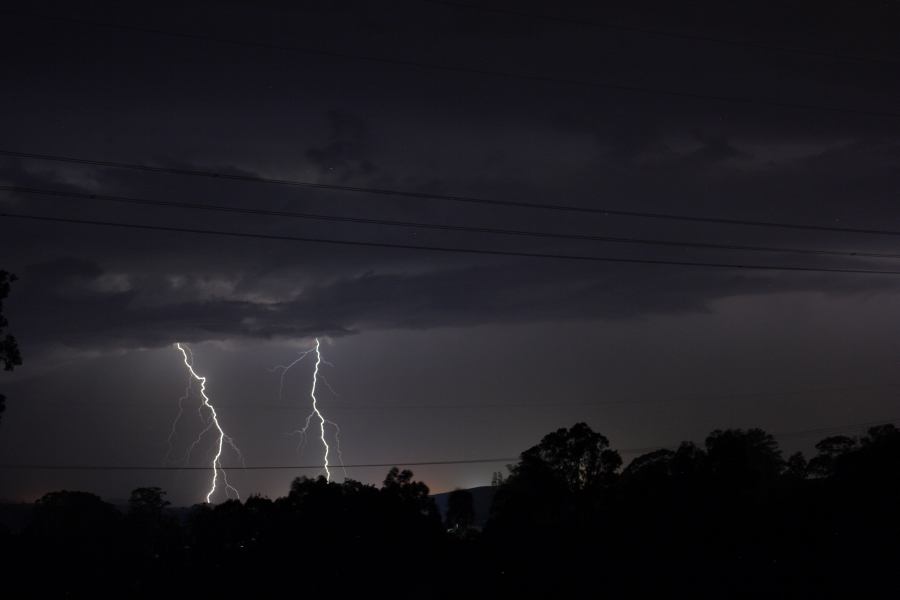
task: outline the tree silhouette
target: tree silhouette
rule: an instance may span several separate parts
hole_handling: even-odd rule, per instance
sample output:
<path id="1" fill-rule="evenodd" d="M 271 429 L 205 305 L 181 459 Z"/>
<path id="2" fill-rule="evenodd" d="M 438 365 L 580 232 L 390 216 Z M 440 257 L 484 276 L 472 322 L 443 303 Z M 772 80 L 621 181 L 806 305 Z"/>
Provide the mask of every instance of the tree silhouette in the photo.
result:
<path id="1" fill-rule="evenodd" d="M 784 476 L 798 480 L 802 480 L 806 479 L 809 473 L 809 463 L 801 452 L 796 452 L 787 459 L 784 469 Z"/>
<path id="2" fill-rule="evenodd" d="M 534 584 L 507 591 L 511 595 L 519 594 L 556 596 L 567 594 L 563 583 L 579 581 L 571 578 L 563 580 L 550 574 L 564 568 L 577 572 L 589 572 L 588 562 L 604 560 L 606 552 L 610 550 L 605 544 L 594 545 L 591 554 L 578 550 L 593 540 L 605 538 L 604 532 L 614 513 L 610 508 L 617 471 L 623 462 L 618 453 L 610 449 L 608 440 L 584 423 L 577 423 L 570 428 L 561 428 L 543 437 L 540 443 L 522 453 L 518 463 L 510 467 L 510 474 L 497 489 L 484 535 L 487 543 L 497 547 L 496 553 L 503 572 L 515 575 L 510 578 L 520 582 L 529 581 Z"/>
<path id="3" fill-rule="evenodd" d="M 459 536 L 465 536 L 473 526 L 475 518 L 475 513 L 472 493 L 468 490 L 462 489 L 456 489 L 449 494 L 448 498 L 447 511 L 445 519 L 445 527 L 450 531 Z"/>
<path id="4" fill-rule="evenodd" d="M 609 449 L 609 441 L 604 435 L 594 432 L 586 423 L 577 423 L 569 429 L 562 428 L 545 436 L 539 444 L 525 451 L 521 456 L 521 464 L 513 470 L 514 475 L 518 470 L 526 469 L 535 464 L 541 465 L 563 481 L 570 491 L 577 492 L 608 483 L 623 463 L 618 452 Z"/>
<path id="5" fill-rule="evenodd" d="M 98 534 L 106 534 L 111 532 L 119 522 L 121 516 L 114 507 L 95 495 L 87 492 L 63 490 L 46 494 L 35 502 L 30 531 L 38 536 L 53 537 L 78 545 L 89 543 L 96 538 Z"/>
<path id="6" fill-rule="evenodd" d="M 616 473 L 623 461 L 616 451 L 609 449 L 609 442 L 603 435 L 595 432 L 586 423 L 577 423 L 569 429 L 562 428 L 543 437 L 540 443 L 521 454 L 519 463 L 509 468 L 510 474 L 499 487 L 493 506 L 495 527 L 508 520 L 504 527 L 521 528 L 530 520 L 537 526 L 552 529 L 557 527 L 560 521 L 571 518 L 575 512 L 595 503 L 615 480 Z"/>
<path id="7" fill-rule="evenodd" d="M 809 462 L 809 471 L 814 475 L 818 477 L 827 477 L 833 474 L 836 462 L 844 456 L 853 451 L 857 448 L 857 441 L 847 436 L 841 435 L 826 438 L 817 443 L 815 447 L 819 454 Z"/>
<path id="8" fill-rule="evenodd" d="M 158 597 L 169 595 L 226 598 L 275 597 L 302 587 L 304 594 L 354 598 L 370 595 L 373 582 L 381 582 L 395 597 L 592 597 L 602 593 L 612 597 L 671 596 L 708 598 L 732 595 L 751 597 L 887 597 L 900 556 L 900 431 L 892 425 L 874 427 L 858 438 L 835 436 L 821 441 L 810 464 L 797 452 L 785 461 L 772 435 L 758 429 L 713 431 L 702 447 L 690 442 L 638 456 L 624 468 L 604 437 L 583 424 L 552 432 L 523 454 L 497 489 L 485 531 L 472 535 L 472 494 L 464 489 L 450 493 L 445 524 L 441 524 L 427 486 L 407 470 L 391 468 L 380 487 L 349 480 L 337 484 L 322 477 L 294 479 L 286 496 L 274 500 L 258 497 L 195 506 L 179 520 L 159 487 L 134 489 L 125 516 L 92 494 L 65 491 L 49 493 L 35 503 L 29 524 L 22 533 L 0 535 L 4 567 L 27 580 L 33 597 Z"/>
<path id="9" fill-rule="evenodd" d="M 160 487 L 142 487 L 132 491 L 128 503 L 129 517 L 134 518 L 158 519 L 163 516 L 163 512 L 171 503 L 163 498 L 166 494 Z"/>
<path id="10" fill-rule="evenodd" d="M 109 566 L 117 564 L 121 557 L 122 541 L 120 526 L 122 516 L 112 505 L 105 502 L 96 495 L 84 492 L 63 490 L 46 494 L 35 502 L 30 523 L 26 531 L 30 544 L 30 554 L 44 563 L 53 565 L 52 577 L 34 578 L 32 591 L 36 597 L 72 596 L 74 590 L 102 589 L 106 586 L 115 587 L 121 572 Z"/>
<path id="11" fill-rule="evenodd" d="M 388 473 L 383 483 L 382 493 L 397 500 L 424 515 L 434 513 L 434 506 L 429 496 L 429 488 L 424 483 L 413 480 L 413 472 L 409 470 L 401 470 L 394 466 Z"/>
<path id="12" fill-rule="evenodd" d="M 713 431 L 706 439 L 706 450 L 709 462 L 710 475 L 716 483 L 719 490 L 728 493 L 756 493 L 773 485 L 785 466 L 777 442 L 772 435 L 760 429 L 731 429 Z"/>
<path id="13" fill-rule="evenodd" d="M 126 539 L 127 564 L 131 573 L 130 582 L 130 592 L 134 595 L 148 595 L 154 590 L 165 588 L 168 583 L 174 582 L 175 571 L 181 559 L 183 544 L 182 532 L 176 519 L 168 510 L 170 504 L 165 498 L 166 493 L 160 487 L 142 487 L 132 491 L 129 498 L 124 531 Z"/>
<path id="14" fill-rule="evenodd" d="M 810 462 L 816 467 L 817 473 L 826 475 L 838 482 L 848 482 L 856 485 L 890 484 L 900 478 L 900 430 L 891 424 L 868 428 L 866 435 L 857 440 L 843 436 L 827 438 L 815 446 L 820 453 Z"/>
<path id="15" fill-rule="evenodd" d="M 503 483 L 505 478 L 503 473 L 499 471 L 496 471 L 492 473 L 491 483 L 491 487 L 499 487 Z"/>

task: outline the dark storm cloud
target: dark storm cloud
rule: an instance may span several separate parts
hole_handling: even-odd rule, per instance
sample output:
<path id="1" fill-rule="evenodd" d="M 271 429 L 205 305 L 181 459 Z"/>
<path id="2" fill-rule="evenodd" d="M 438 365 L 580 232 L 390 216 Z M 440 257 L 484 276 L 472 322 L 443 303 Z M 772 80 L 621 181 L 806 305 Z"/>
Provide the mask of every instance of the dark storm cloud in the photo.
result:
<path id="1" fill-rule="evenodd" d="M 24 338 L 34 345 L 53 342 L 86 349 L 148 347 L 168 344 L 177 339 L 190 342 L 239 338 L 286 338 L 326 334 L 337 336 L 372 329 L 416 329 L 509 322 L 596 319 L 630 319 L 648 315 L 705 312 L 720 298 L 796 291 L 818 291 L 847 294 L 897 290 L 890 277 L 737 272 L 670 267 L 588 264 L 493 258 L 483 261 L 464 256 L 447 258 L 426 254 L 409 263 L 409 252 L 380 252 L 339 258 L 320 248 L 300 254 L 255 255 L 229 245 L 197 244 L 189 237 L 174 239 L 176 250 L 151 254 L 123 247 L 110 257 L 106 240 L 84 231 L 78 248 L 82 258 L 65 258 L 25 265 L 11 305 Z M 789 159 L 790 168 L 775 169 L 766 179 L 793 193 L 799 185 L 814 181 L 867 175 L 856 187 L 877 189 L 898 177 L 889 167 L 897 146 L 888 142 L 859 141 Z M 754 177 L 760 158 L 723 139 L 695 135 L 686 147 L 640 169 L 703 180 L 714 169 L 716 177 L 758 185 Z M 7 183 L 84 192 L 135 189 L 133 177 L 116 170 L 89 172 L 88 183 L 71 179 L 69 169 L 11 163 L 0 173 Z M 365 139 L 365 125 L 351 116 L 332 113 L 333 129 L 328 139 Z M 213 166 L 161 160 L 155 164 L 185 169 L 210 168 L 220 172 L 253 175 L 247 168 L 224 165 Z M 190 179 L 180 185 L 179 195 L 203 197 L 206 183 Z M 669 249 L 665 254 L 642 252 L 632 256 L 696 260 L 697 255 Z M 26 254 L 45 253 L 64 240 L 43 239 Z M 563 252 L 609 253 L 609 248 L 562 247 Z M 265 229 L 279 234 L 292 230 L 282 223 L 264 222 Z M 764 263 L 769 258 L 750 254 L 728 259 Z M 838 199 L 824 194 L 818 206 L 838 205 Z M 18 196 L 19 208 L 35 205 L 33 197 Z M 149 180 L 143 187 L 163 194 L 158 181 Z M 803 263 L 836 266 L 836 261 L 805 259 Z M 755 238 L 757 243 L 778 237 L 766 231 Z M 180 216 L 183 226 L 198 222 L 193 215 Z M 880 215 L 889 214 L 895 207 L 881 202 Z M 382 232 L 376 241 L 392 241 L 392 236 Z M 715 232 L 723 242 L 729 241 L 728 232 Z M 336 145 L 333 164 L 342 161 Z M 559 251 L 560 247 L 537 247 L 533 249 Z M 750 204 L 759 196 L 747 195 Z M 659 229 L 661 238 L 672 235 Z M 355 181 L 365 180 L 357 171 Z"/>
<path id="2" fill-rule="evenodd" d="M 83 137 L 69 141 L 56 126 L 8 128 L 24 149 L 76 148 L 71 152 L 169 167 L 529 200 L 830 224 L 844 216 L 848 192 L 858 209 L 850 225 L 871 226 L 899 216 L 892 194 L 900 184 L 891 124 L 876 118 L 642 94 L 387 66 L 279 51 L 45 23 L 53 42 L 23 56 L 21 102 L 54 103 L 47 109 L 70 123 L 80 124 Z M 6 241 L 16 249 L 13 266 L 23 278 L 10 303 L 28 339 L 58 339 L 77 346 L 154 346 L 177 338 L 189 340 L 266 337 L 539 320 L 620 319 L 708 311 L 719 299 L 794 291 L 862 293 L 895 289 L 891 278 L 568 263 L 277 244 L 236 244 L 209 238 L 81 229 L 36 236 L 37 225 L 18 224 Z M 658 37 L 414 3 L 400 13 L 358 3 L 264 3 L 246 20 L 247 3 L 231 2 L 211 18 L 193 5 L 171 23 L 163 10 L 147 16 L 150 26 L 298 46 L 293 32 L 303 32 L 303 44 L 356 54 L 419 60 L 727 95 L 853 105 L 861 92 L 889 92 L 882 65 L 833 63 L 823 71 L 811 56 L 790 56 L 798 75 L 771 83 L 782 55 L 736 48 L 711 48 Z M 251 184 L 3 159 L 0 178 L 14 185 L 315 212 L 657 238 L 847 250 L 889 249 L 889 240 L 626 220 L 580 218 L 471 208 L 437 202 L 304 191 Z M 887 268 L 885 262 L 747 253 L 714 254 L 684 250 L 447 235 L 191 212 L 170 212 L 23 196 L 14 198 L 16 210 L 157 224 L 387 242 L 694 261 Z M 631 9 L 578 7 L 586 19 L 627 23 Z M 71 81 L 73 92 L 47 98 L 41 67 L 52 67 L 55 79 Z M 702 18 L 727 38 L 732 17 L 711 8 Z M 659 5 L 647 15 L 676 24 L 686 16 Z M 836 14 L 821 10 L 816 31 L 836 25 Z M 94 17 L 131 23 L 128 11 Z M 105 137 L 86 136 L 93 124 L 106 130 Z M 60 56 L 56 46 L 70 42 L 75 52 Z M 783 25 L 770 23 L 768 32 L 776 37 Z M 94 98 L 102 110 L 91 111 L 86 98 Z M 130 134 L 115 139 L 116 125 Z"/>
<path id="3" fill-rule="evenodd" d="M 257 299 L 241 299 L 237 282 L 223 290 L 181 289 L 185 282 L 159 276 L 107 273 L 95 263 L 63 259 L 26 268 L 17 289 L 18 325 L 33 345 L 52 342 L 85 349 L 155 347 L 177 340 L 192 342 L 241 338 L 293 338 L 317 335 L 339 336 L 374 329 L 411 329 L 503 323 L 597 319 L 630 319 L 657 314 L 709 312 L 714 301 L 733 296 L 792 291 L 818 291 L 827 288 L 831 293 L 896 292 L 897 284 L 888 278 L 857 276 L 840 282 L 823 275 L 781 276 L 707 273 L 661 267 L 613 268 L 515 263 L 411 273 L 346 275 L 328 283 L 311 286 L 295 297 L 258 299 L 266 290 L 256 289 Z"/>
<path id="4" fill-rule="evenodd" d="M 342 182 L 372 175 L 376 169 L 371 157 L 368 141 L 369 132 L 366 123 L 358 116 L 338 109 L 334 109 L 327 112 L 327 117 L 331 130 L 330 138 L 325 145 L 313 147 L 306 151 L 306 155 L 310 162 L 318 167 L 320 171 Z"/>

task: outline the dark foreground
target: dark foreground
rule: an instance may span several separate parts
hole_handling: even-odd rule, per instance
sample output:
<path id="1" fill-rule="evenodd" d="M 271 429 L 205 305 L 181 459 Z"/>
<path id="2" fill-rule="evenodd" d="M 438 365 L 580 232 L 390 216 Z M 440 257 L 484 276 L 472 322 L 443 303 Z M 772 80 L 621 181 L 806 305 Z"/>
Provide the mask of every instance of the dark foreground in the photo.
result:
<path id="1" fill-rule="evenodd" d="M 407 471 L 391 470 L 381 488 L 350 481 L 339 485 L 320 479 L 296 479 L 288 496 L 274 500 L 259 497 L 194 507 L 184 516 L 170 510 L 159 488 L 136 489 L 124 513 L 89 493 L 64 491 L 49 493 L 35 503 L 22 531 L 1 533 L 5 598 L 255 598 L 320 597 L 327 598 L 636 597 L 643 596 L 700 598 L 763 597 L 900 597 L 900 431 L 890 425 L 873 428 L 860 439 L 839 436 L 823 439 L 809 463 L 800 455 L 783 458 L 773 437 L 760 430 L 713 431 L 702 448 L 686 442 L 676 450 L 660 450 L 637 458 L 626 467 L 603 436 L 580 424 L 550 434 L 528 451 L 497 486 L 490 518 L 482 529 L 477 523 L 468 492 L 452 493 L 442 518 L 427 489 Z"/>

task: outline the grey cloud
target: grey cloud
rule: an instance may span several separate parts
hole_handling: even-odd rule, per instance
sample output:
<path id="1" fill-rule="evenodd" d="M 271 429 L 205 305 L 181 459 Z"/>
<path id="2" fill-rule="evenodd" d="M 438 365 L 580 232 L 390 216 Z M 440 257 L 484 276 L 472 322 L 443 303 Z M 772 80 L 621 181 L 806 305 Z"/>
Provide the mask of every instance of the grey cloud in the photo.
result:
<path id="1" fill-rule="evenodd" d="M 598 264 L 585 265 L 531 260 L 482 259 L 469 256 L 441 256 L 400 251 L 338 251 L 325 247 L 279 244 L 215 245 L 178 235 L 165 244 L 127 232 L 117 235 L 121 249 L 111 252 L 109 238 L 95 239 L 89 230 L 81 230 L 77 237 L 40 239 L 13 232 L 7 241 L 21 244 L 18 270 L 22 280 L 11 300 L 21 338 L 39 343 L 54 340 L 77 346 L 154 346 L 180 339 L 187 341 L 241 337 L 299 337 L 312 334 L 344 335 L 367 329 L 420 328 L 536 320 L 629 319 L 650 315 L 709 311 L 716 300 L 732 296 L 799 291 L 826 291 L 830 293 L 867 293 L 897 290 L 892 278 L 739 272 Z M 801 181 L 823 179 L 822 187 L 840 189 L 832 181 L 865 173 L 880 178 L 877 187 L 897 176 L 888 168 L 895 143 L 861 140 L 795 161 L 791 171 L 768 173 L 765 178 L 733 169 L 721 173 L 740 188 L 729 199 L 733 207 L 746 206 L 756 210 L 783 201 L 779 195 L 764 196 L 766 185 L 789 191 Z M 696 157 L 643 167 L 656 173 L 668 171 L 686 181 L 697 169 L 740 153 L 727 137 L 699 134 L 705 145 Z M 529 245 L 522 239 L 522 249 L 692 260 L 709 258 L 695 253 L 613 247 Z M 85 191 L 52 168 L 27 168 L 7 161 L 2 177 L 16 184 Z M 329 237 L 359 236 L 318 226 L 269 220 L 234 223 L 203 216 L 203 225 L 279 233 L 312 232 Z M 675 233 L 658 224 L 647 223 L 643 235 L 649 237 L 731 241 L 732 230 L 681 228 Z M 333 138 L 366 140 L 366 125 L 355 117 L 337 112 L 332 114 Z M 95 171 L 103 189 L 128 190 L 135 185 L 126 172 Z M 173 194 L 206 198 L 213 183 L 184 177 Z M 705 211 L 689 189 L 665 191 L 684 200 L 683 212 Z M 147 218 L 196 226 L 197 214 L 176 212 Z M 407 232 L 367 231 L 361 235 L 377 241 L 408 241 Z M 486 240 L 430 238 L 414 242 L 478 247 Z M 760 263 L 775 259 L 764 255 L 716 255 L 721 261 Z M 164 197 L 169 179 L 150 179 L 144 197 Z M 833 266 L 842 262 L 807 258 L 778 260 L 783 263 Z M 810 239 L 818 247 L 843 247 L 836 237 Z M 839 193 L 819 198 L 817 207 L 837 206 Z M 67 259 L 39 260 L 49 252 L 65 256 L 69 247 L 79 249 Z M 777 238 L 776 233 L 757 231 L 750 244 Z M 273 197 L 296 209 L 299 200 L 273 191 Z M 219 165 L 214 170 L 252 175 L 250 169 Z M 192 169 L 193 163 L 160 159 L 157 163 Z M 224 187 L 222 191 L 240 201 L 243 187 Z M 894 205 L 876 205 L 879 216 L 893 215 Z M 877 242 L 859 239 L 855 248 L 873 247 Z M 580 219 L 568 224 L 580 230 L 591 231 Z M 812 220 L 801 205 L 796 221 Z M 789 221 L 791 205 L 780 205 L 779 210 Z M 183 285 L 172 285 L 172 276 L 182 279 Z M 391 204 L 378 204 L 385 215 Z M 88 205 L 77 205 L 81 215 Z"/>
<path id="2" fill-rule="evenodd" d="M 815 291 L 825 287 L 825 275 L 759 275 L 702 272 L 680 268 L 555 265 L 520 262 L 409 274 L 365 274 L 341 277 L 330 283 L 310 286 L 295 298 L 271 302 L 202 297 L 149 304 L 142 301 L 142 294 L 165 295 L 165 290 L 146 288 L 166 284 L 145 277 L 140 287 L 124 291 L 101 289 L 91 283 L 104 275 L 100 266 L 79 261 L 62 260 L 33 266 L 25 271 L 9 306 L 22 338 L 34 344 L 54 341 L 80 348 L 125 347 L 152 347 L 179 341 L 222 340 L 236 338 L 295 338 L 314 335 L 339 336 L 370 329 L 424 329 L 442 326 L 589 319 L 631 319 L 654 314 L 673 314 L 710 311 L 713 301 L 732 296 L 791 291 Z M 832 293 L 897 291 L 893 280 L 863 277 L 859 280 L 827 281 Z"/>

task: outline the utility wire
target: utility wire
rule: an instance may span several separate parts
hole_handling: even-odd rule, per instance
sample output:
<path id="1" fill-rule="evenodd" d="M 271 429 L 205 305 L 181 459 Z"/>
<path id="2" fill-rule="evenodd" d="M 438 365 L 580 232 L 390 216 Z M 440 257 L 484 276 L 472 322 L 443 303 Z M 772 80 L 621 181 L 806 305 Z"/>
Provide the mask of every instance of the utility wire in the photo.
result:
<path id="1" fill-rule="evenodd" d="M 66 16 L 30 13 L 8 10 L 2 10 L 0 15 L 21 17 L 62 22 L 98 28 L 111 29 L 233 45 L 289 51 L 312 55 L 421 69 L 531 81 L 602 89 L 633 94 L 666 96 L 694 100 L 712 101 L 732 104 L 768 106 L 787 109 L 881 117 L 900 118 L 899 112 L 783 101 L 775 99 L 704 93 L 572 78 L 453 65 L 325 50 L 316 48 L 228 38 L 197 33 L 181 32 L 139 26 L 89 20 Z"/>
<path id="2" fill-rule="evenodd" d="M 824 385 L 773 392 L 736 392 L 711 395 L 688 395 L 654 398 L 639 398 L 593 401 L 523 402 L 509 403 L 500 402 L 480 403 L 438 403 L 366 404 L 335 401 L 330 405 L 329 410 L 356 411 L 410 410 L 414 409 L 433 410 L 532 408 L 555 408 L 625 406 L 644 406 L 650 404 L 660 404 L 675 405 L 685 402 L 717 402 L 753 399 L 776 399 L 820 393 L 850 391 L 864 389 L 884 389 L 900 387 L 900 383 L 888 383 L 884 384 L 852 384 Z M 34 399 L 29 404 L 29 408 L 40 406 L 49 406 L 55 408 L 63 406 L 80 410 L 93 407 L 107 407 L 111 406 L 132 408 L 136 405 L 155 410 L 160 407 L 137 401 L 92 400 L 75 402 Z M 219 402 L 215 405 L 230 409 L 303 411 L 308 411 L 307 407 L 298 404 L 274 403 L 225 403 Z"/>
<path id="3" fill-rule="evenodd" d="M 8 464 L 0 464 L 0 469 L 7 470 L 63 470 L 86 471 L 193 471 L 197 470 L 208 471 L 210 466 L 173 466 L 99 465 L 57 465 L 35 464 L 22 465 Z M 344 468 L 364 468 L 406 466 L 419 466 L 493 463 L 516 461 L 519 457 L 506 457 L 504 458 L 491 458 L 433 461 L 419 461 L 379 463 L 343 464 Z M 238 470 L 245 471 L 264 470 L 293 470 L 322 469 L 322 464 L 317 465 L 251 465 L 247 466 L 239 465 L 219 468 L 231 471 Z"/>
<path id="4" fill-rule="evenodd" d="M 587 19 L 580 17 L 529 12 L 480 4 L 473 4 L 444 0 L 416 0 L 426 3 L 461 9 L 512 16 L 521 18 L 554 22 L 573 25 L 654 36 L 679 40 L 707 43 L 790 54 L 794 54 L 856 62 L 864 62 L 894 66 L 900 64 L 900 59 L 891 57 L 879 57 L 849 54 L 816 49 L 787 46 L 752 40 L 742 40 L 656 29 L 643 28 Z"/>
<path id="5" fill-rule="evenodd" d="M 68 156 L 29 153 L 0 149 L 0 156 L 15 158 L 86 165 L 154 173 L 201 177 L 234 181 L 336 191 L 480 205 L 553 211 L 569 213 L 627 217 L 702 223 L 843 233 L 892 236 L 900 238 L 900 230 L 851 227 L 701 216 L 571 205 L 562 205 L 523 201 L 504 200 L 467 196 L 322 183 L 291 179 L 271 178 L 251 174 L 222 172 L 198 169 L 188 169 L 99 160 Z"/>
<path id="6" fill-rule="evenodd" d="M 279 211 L 214 204 L 156 200 L 85 192 L 76 192 L 0 185 L 0 191 L 25 194 L 78 199 L 133 205 L 242 214 L 260 216 L 396 227 L 427 230 L 488 234 L 565 240 L 705 249 L 832 256 L 863 258 L 882 258 L 893 259 L 900 258 L 900 254 L 857 251 L 845 251 L 783 247 L 779 247 L 647 239 L 643 238 L 562 233 L 489 227 L 479 227 L 355 217 L 288 211 Z"/>
<path id="7" fill-rule="evenodd" d="M 184 233 L 241 238 L 300 242 L 363 247 L 389 248 L 435 252 L 501 256 L 611 263 L 733 269 L 738 270 L 883 275 L 900 276 L 900 270 L 874 270 L 832 267 L 783 266 L 740 263 L 728 263 L 630 258 L 496 250 L 442 246 L 435 246 L 313 237 L 304 237 L 168 226 L 69 218 L 2 212 L 0 218 L 5 218 L 66 224 L 89 225 L 142 230 Z"/>
<path id="8" fill-rule="evenodd" d="M 209 466 L 184 466 L 90 465 L 14 464 L 0 464 L 0 470 L 33 470 L 74 471 L 209 471 Z M 381 463 L 368 463 L 344 464 L 344 468 L 367 468 L 405 466 L 428 466 L 474 464 L 484 464 L 519 461 L 519 456 L 513 457 L 487 458 L 429 461 L 400 461 Z M 861 428 L 896 423 L 900 418 L 892 418 L 885 420 L 873 421 L 842 426 L 798 430 L 771 434 L 775 438 L 807 435 L 821 433 L 831 433 L 855 431 Z M 278 470 L 320 470 L 323 465 L 238 465 L 220 468 L 235 471 Z M 680 444 L 614 449 L 622 454 L 637 454 L 667 449 L 677 448 Z"/>

